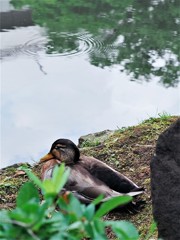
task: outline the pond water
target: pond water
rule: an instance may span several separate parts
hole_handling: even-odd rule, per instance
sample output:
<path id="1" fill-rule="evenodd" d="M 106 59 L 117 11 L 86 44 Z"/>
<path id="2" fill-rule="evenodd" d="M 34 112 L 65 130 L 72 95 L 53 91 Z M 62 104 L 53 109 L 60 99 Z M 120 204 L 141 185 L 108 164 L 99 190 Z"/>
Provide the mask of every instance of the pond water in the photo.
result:
<path id="1" fill-rule="evenodd" d="M 50 1 L 24 0 L 12 0 L 11 4 L 7 1 L 2 1 L 1 19 L 3 28 L 1 32 L 1 76 L 2 132 L 1 167 L 20 162 L 37 162 L 41 156 L 48 151 L 52 142 L 59 138 L 68 138 L 77 143 L 80 136 L 107 129 L 115 129 L 137 124 L 150 117 L 156 117 L 165 112 L 172 115 L 179 115 L 180 111 L 179 80 L 180 53 L 178 45 L 178 38 L 180 21 L 177 9 L 178 1 L 149 1 L 145 3 L 137 1 L 66 1 L 54 0 Z"/>

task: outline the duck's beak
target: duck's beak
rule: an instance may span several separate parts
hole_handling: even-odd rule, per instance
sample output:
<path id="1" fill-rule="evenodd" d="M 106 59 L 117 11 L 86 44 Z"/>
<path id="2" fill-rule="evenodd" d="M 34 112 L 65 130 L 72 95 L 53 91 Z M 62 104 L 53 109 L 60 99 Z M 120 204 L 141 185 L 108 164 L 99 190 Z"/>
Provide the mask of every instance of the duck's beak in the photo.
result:
<path id="1" fill-rule="evenodd" d="M 41 157 L 40 162 L 41 162 L 47 161 L 54 158 L 54 156 L 50 153 L 46 154 L 42 159 Z"/>

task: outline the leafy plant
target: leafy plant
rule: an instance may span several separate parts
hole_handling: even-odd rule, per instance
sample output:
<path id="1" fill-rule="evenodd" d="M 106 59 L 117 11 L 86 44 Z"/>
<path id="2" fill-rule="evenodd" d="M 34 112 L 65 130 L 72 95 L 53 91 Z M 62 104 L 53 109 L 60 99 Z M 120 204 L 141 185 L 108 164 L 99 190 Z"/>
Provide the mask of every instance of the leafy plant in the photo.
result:
<path id="1" fill-rule="evenodd" d="M 85 237 L 101 240 L 107 239 L 105 232 L 107 226 L 111 227 L 116 236 L 121 240 L 136 239 L 139 237 L 137 229 L 131 223 L 124 221 L 104 221 L 100 218 L 108 212 L 121 204 L 125 204 L 132 200 L 130 196 L 124 196 L 116 197 L 101 204 L 97 211 L 96 206 L 100 203 L 103 197 L 100 196 L 87 206 L 82 204 L 70 192 L 63 191 L 63 187 L 67 180 L 70 171 L 62 164 L 61 166 L 54 169 L 52 179 L 48 179 L 42 182 L 29 170 L 25 170 L 27 174 L 32 181 L 26 183 L 21 187 L 17 197 L 16 208 L 11 211 L 7 210 L 0 210 L 0 238 L 6 240 L 16 240 L 14 239 L 27 240 L 55 240 L 63 239 L 74 240 L 81 239 Z M 44 201 L 40 202 L 40 196 L 37 187 L 39 187 L 44 197 Z"/>

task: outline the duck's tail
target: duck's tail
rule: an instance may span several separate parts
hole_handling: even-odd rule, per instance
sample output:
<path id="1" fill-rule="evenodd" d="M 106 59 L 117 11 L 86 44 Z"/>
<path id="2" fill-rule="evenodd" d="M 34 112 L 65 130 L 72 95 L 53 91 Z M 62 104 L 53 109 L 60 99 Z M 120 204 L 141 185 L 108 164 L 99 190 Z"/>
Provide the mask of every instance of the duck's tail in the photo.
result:
<path id="1" fill-rule="evenodd" d="M 133 197 L 141 194 L 144 193 L 145 189 L 142 187 L 137 187 L 133 189 L 132 189 L 129 193 L 125 194 Z"/>
<path id="2" fill-rule="evenodd" d="M 141 194 L 145 191 L 134 191 L 136 192 L 132 191 L 134 192 L 130 192 L 124 195 L 132 196 L 133 197 Z"/>

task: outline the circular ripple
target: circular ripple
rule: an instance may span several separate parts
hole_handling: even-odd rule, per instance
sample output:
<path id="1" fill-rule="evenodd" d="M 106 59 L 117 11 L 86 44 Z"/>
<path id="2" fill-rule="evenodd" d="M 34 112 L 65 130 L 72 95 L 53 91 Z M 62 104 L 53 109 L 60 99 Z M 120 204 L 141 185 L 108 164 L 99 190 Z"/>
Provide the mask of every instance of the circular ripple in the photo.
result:
<path id="1" fill-rule="evenodd" d="M 99 49 L 102 48 L 102 42 L 93 38 L 89 33 L 82 33 L 72 34 L 66 33 L 56 34 L 56 39 L 57 41 L 59 35 L 59 41 L 63 42 L 62 47 L 60 44 L 60 49 L 58 49 L 58 46 L 55 46 L 52 41 L 49 41 L 48 46 L 47 45 L 48 50 L 47 52 L 49 56 L 74 56 L 88 53 L 94 51 L 95 49 Z"/>
<path id="2" fill-rule="evenodd" d="M 23 45 L 22 44 L 21 51 L 23 53 L 29 55 L 36 55 L 40 53 L 41 51 L 42 53 L 46 51 L 47 38 L 43 37 L 39 38 L 39 37 L 37 38 L 33 38 L 35 39 L 30 40 Z"/>
<path id="3" fill-rule="evenodd" d="M 89 53 L 100 54 L 98 53 L 103 54 L 107 53 L 111 49 L 114 47 L 106 43 L 104 43 L 97 38 L 93 38 L 91 34 L 87 32 L 82 32 L 80 33 L 71 34 L 69 33 L 50 33 L 50 35 L 49 39 L 45 36 L 46 37 L 33 36 L 33 38 L 25 43 L 12 48 L 6 49 L 1 53 L 1 57 L 16 56 L 20 54 L 24 54 L 30 56 L 36 56 L 41 54 L 45 54 L 50 57 L 57 56 L 74 56 L 81 55 Z"/>
<path id="4" fill-rule="evenodd" d="M 26 43 L 11 47 L 4 49 L 1 50 L 0 54 L 0 58 L 2 59 L 10 57 L 15 57 L 19 55 L 25 54 L 26 55 L 32 56 L 39 55 L 40 52 L 45 52 L 46 48 L 47 39 L 45 38 L 40 38 L 34 37 L 36 38 L 29 40 L 31 41 L 26 42 Z"/>

